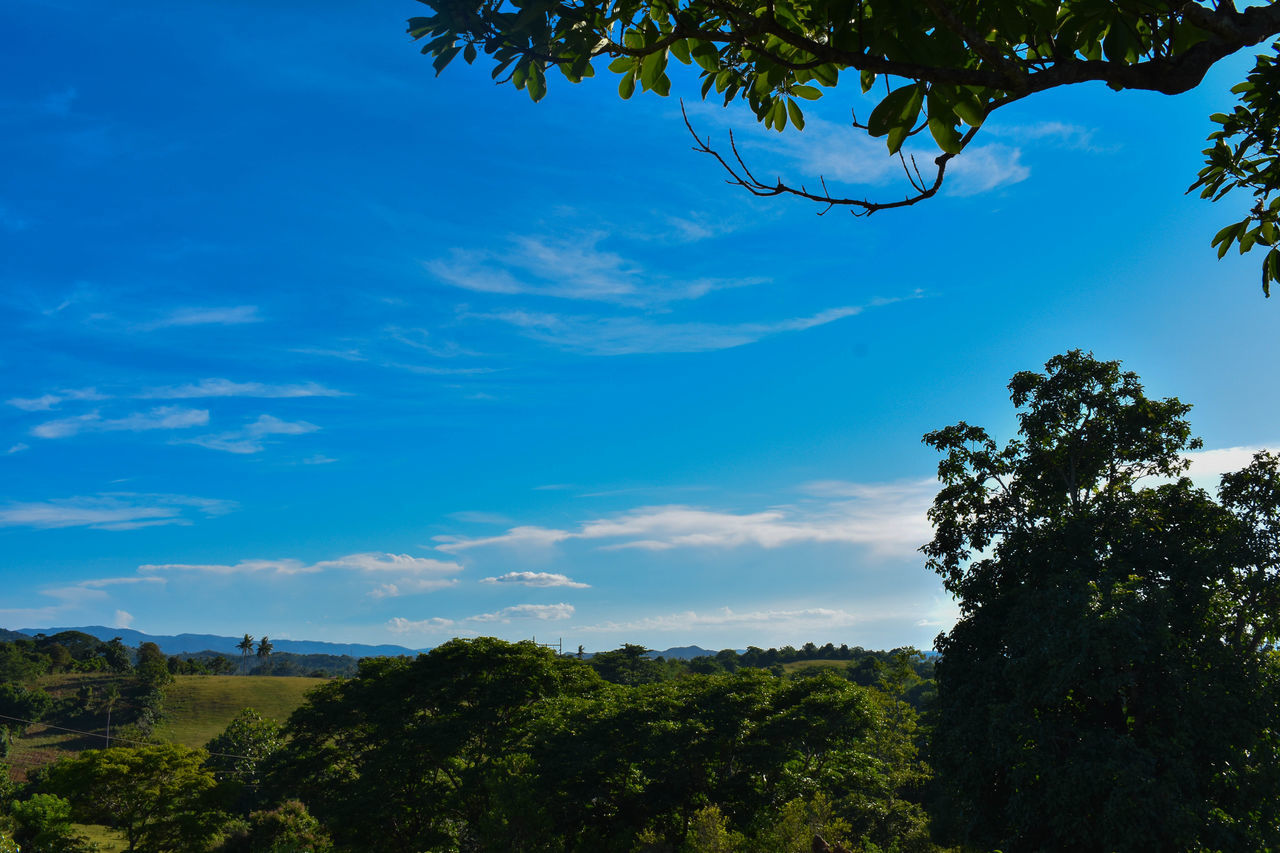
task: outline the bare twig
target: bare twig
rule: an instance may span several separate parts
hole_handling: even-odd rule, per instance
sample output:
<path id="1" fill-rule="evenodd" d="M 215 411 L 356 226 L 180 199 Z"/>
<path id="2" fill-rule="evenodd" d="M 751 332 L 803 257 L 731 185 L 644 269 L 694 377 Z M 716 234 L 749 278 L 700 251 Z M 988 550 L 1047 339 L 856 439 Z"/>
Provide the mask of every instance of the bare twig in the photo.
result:
<path id="1" fill-rule="evenodd" d="M 709 136 L 704 140 L 693 128 L 682 99 L 681 107 L 684 123 L 696 144 L 692 150 L 712 156 L 729 175 L 725 183 L 740 187 L 756 197 L 794 196 L 825 205 L 818 215 L 824 215 L 834 207 L 847 207 L 854 216 L 866 216 L 878 211 L 911 206 L 932 197 L 942 187 L 947 165 L 955 155 L 951 153 L 943 153 L 933 160 L 938 170 L 931 183 L 924 179 L 913 155 L 909 168 L 905 156 L 899 153 L 900 160 L 914 193 L 900 200 L 889 202 L 881 202 L 833 195 L 826 184 L 824 176 L 819 176 L 822 192 L 810 192 L 804 185 L 794 186 L 784 183 L 780 176 L 772 185 L 758 179 L 747 164 L 737 146 L 733 131 L 729 133 L 732 162 L 711 146 Z M 960 148 L 961 152 L 976 134 L 978 128 L 970 128 L 961 139 Z"/>

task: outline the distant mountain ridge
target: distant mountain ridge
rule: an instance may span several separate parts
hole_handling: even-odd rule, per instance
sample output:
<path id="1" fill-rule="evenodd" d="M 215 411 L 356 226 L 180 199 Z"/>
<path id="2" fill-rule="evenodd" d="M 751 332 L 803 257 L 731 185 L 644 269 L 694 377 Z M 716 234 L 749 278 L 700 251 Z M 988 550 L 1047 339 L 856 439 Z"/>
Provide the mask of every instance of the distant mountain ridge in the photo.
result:
<path id="1" fill-rule="evenodd" d="M 7 633 L 31 636 L 38 634 L 51 635 L 65 631 L 79 631 L 106 641 L 119 636 L 125 645 L 136 647 L 145 642 L 153 642 L 167 655 L 208 651 L 223 653 L 235 659 L 240 653 L 235 646 L 242 638 L 208 634 L 150 635 L 133 629 L 98 626 L 26 628 Z M 416 655 L 429 649 L 414 649 L 392 644 L 374 645 L 301 640 L 271 639 L 274 651 L 301 654 L 345 655 L 357 658 L 383 656 Z M 692 645 L 651 652 L 649 656 L 673 659 L 690 659 L 701 656 L 714 656 L 717 652 Z"/>
<path id="2" fill-rule="evenodd" d="M 64 631 L 79 631 L 106 641 L 119 636 L 125 645 L 136 647 L 145 642 L 154 642 L 167 656 L 191 652 L 212 651 L 226 654 L 233 659 L 239 655 L 236 645 L 242 638 L 207 634 L 151 635 L 131 629 L 100 626 L 80 626 L 82 627 L 22 628 L 18 632 L 30 636 L 37 634 L 51 635 Z M 416 655 L 421 651 L 397 645 L 373 645 L 285 639 L 271 639 L 274 651 L 301 654 L 321 654 L 357 657 Z"/>

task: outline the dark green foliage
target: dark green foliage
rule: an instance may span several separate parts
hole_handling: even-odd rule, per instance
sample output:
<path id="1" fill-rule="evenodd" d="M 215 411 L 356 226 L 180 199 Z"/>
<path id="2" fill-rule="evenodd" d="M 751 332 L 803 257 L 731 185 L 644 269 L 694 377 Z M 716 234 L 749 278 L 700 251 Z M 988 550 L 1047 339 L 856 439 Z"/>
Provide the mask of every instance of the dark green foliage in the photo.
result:
<path id="1" fill-rule="evenodd" d="M 7 755 L 11 739 L 15 735 L 20 735 L 27 727 L 29 723 L 40 721 L 53 705 L 53 699 L 45 691 L 38 689 L 30 689 L 14 683 L 0 683 L 0 757 Z"/>
<path id="2" fill-rule="evenodd" d="M 14 802 L 11 808 L 11 817 L 15 825 L 14 840 L 18 842 L 25 853 L 86 853 L 91 849 L 84 838 L 75 832 L 71 824 L 72 806 L 66 799 L 48 794 L 37 793 L 25 800 Z"/>
<path id="3" fill-rule="evenodd" d="M 149 687 L 159 688 L 172 682 L 173 678 L 169 670 L 168 661 L 166 657 L 154 642 L 144 642 L 139 646 L 136 664 L 134 668 L 136 675 L 141 682 Z"/>
<path id="4" fill-rule="evenodd" d="M 274 809 L 254 812 L 244 821 L 232 828 L 217 849 L 217 853 L 327 853 L 333 848 L 329 838 L 317 820 L 308 813 L 305 806 L 297 800 L 289 800 Z"/>
<path id="5" fill-rule="evenodd" d="M 223 732 L 210 740 L 205 748 L 209 754 L 205 765 L 216 774 L 228 796 L 241 807 L 242 813 L 259 804 L 263 768 L 281 748 L 284 742 L 280 724 L 263 717 L 251 708 L 246 708 L 231 722 Z"/>
<path id="6" fill-rule="evenodd" d="M 187 853 L 203 848 L 224 818 L 214 809 L 211 794 L 215 786 L 212 774 L 202 766 L 207 754 L 176 745 L 166 744 L 88 751 L 50 766 L 41 781 L 41 789 L 70 800 L 75 818 L 81 822 L 105 824 L 121 828 L 135 853 Z"/>
<path id="7" fill-rule="evenodd" d="M 651 650 L 639 645 L 625 644 L 617 650 L 597 653 L 590 658 L 589 664 L 602 678 L 615 684 L 632 685 L 652 683 L 664 680 L 668 674 L 661 662 L 647 657 Z"/>
<path id="8" fill-rule="evenodd" d="M 34 641 L 27 639 L 23 639 L 0 644 L 0 682 L 28 682 L 48 671 L 51 664 L 47 656 L 39 652 Z"/>
<path id="9" fill-rule="evenodd" d="M 728 834 L 764 838 L 782 818 L 783 806 L 825 793 L 845 824 L 886 846 L 908 836 L 922 840 L 923 815 L 907 776 L 916 765 L 910 708 L 830 673 L 789 681 L 752 668 L 714 677 L 694 676 L 635 685 L 608 684 L 584 663 L 533 645 L 483 639 L 452 641 L 416 659 L 365 659 L 357 678 L 320 686 L 288 722 L 289 740 L 274 775 L 281 795 L 301 798 L 330 830 L 339 849 L 402 851 L 629 850 L 642 842 L 678 848 L 699 825 L 711 833 L 722 817 Z M 623 662 L 641 661 L 643 649 L 624 650 Z"/>
<path id="10" fill-rule="evenodd" d="M 1146 398 L 1135 375 L 1075 350 L 1048 362 L 1045 374 L 1019 373 L 1010 386 L 1022 437 L 999 449 L 983 430 L 963 423 L 928 435 L 925 441 L 945 454 L 938 471 L 944 485 L 930 513 L 937 535 L 924 551 L 962 605 L 961 621 L 939 640 L 938 696 L 933 763 L 945 786 L 948 828 L 963 842 L 1013 852 L 1052 849 L 1089 851 L 1262 850 L 1280 844 L 1280 758 L 1273 733 L 1280 722 L 1280 670 L 1272 648 L 1280 630 L 1277 540 L 1280 487 L 1275 458 L 1262 455 L 1247 470 L 1225 477 L 1220 503 L 1182 479 L 1143 489 L 1141 476 L 1177 477 L 1185 467 L 1180 454 L 1193 446 L 1184 403 Z"/>
<path id="11" fill-rule="evenodd" d="M 325 822 L 338 842 L 354 849 L 375 839 L 380 850 L 444 849 L 465 842 L 461 835 L 479 825 L 496 809 L 495 793 L 508 774 L 494 770 L 527 738 L 526 722 L 539 702 L 566 692 L 581 693 L 603 684 L 587 666 L 530 643 L 507 644 L 489 637 L 470 641 L 453 640 L 414 660 L 403 658 L 363 659 L 357 678 L 321 685 L 289 720 L 290 742 L 281 759 L 285 791 L 299 797 Z"/>

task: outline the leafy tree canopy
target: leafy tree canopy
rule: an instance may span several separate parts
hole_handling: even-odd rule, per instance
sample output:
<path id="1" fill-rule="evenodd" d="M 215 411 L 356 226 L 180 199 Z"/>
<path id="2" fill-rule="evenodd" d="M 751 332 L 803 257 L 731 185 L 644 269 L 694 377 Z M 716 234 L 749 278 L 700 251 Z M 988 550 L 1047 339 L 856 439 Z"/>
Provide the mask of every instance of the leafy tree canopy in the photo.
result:
<path id="1" fill-rule="evenodd" d="M 823 182 L 820 190 L 758 180 L 737 154 L 723 156 L 699 138 L 700 150 L 716 157 L 740 187 L 760 196 L 792 195 L 862 213 L 910 205 L 934 195 L 942 185 L 948 163 L 973 141 L 986 119 L 996 110 L 1039 92 L 1079 83 L 1102 82 L 1117 90 L 1134 89 L 1176 94 L 1193 89 L 1217 61 L 1280 34 L 1280 6 L 1269 2 L 1238 10 L 1232 1 L 1170 2 L 1163 0 L 1000 0 L 996 2 L 831 0 L 421 0 L 433 13 L 409 20 L 409 31 L 439 72 L 460 54 L 469 64 L 485 53 L 493 65 L 493 77 L 525 90 L 536 101 L 545 96 L 552 69 L 573 83 L 594 75 L 596 59 L 620 77 L 619 94 L 627 99 L 638 89 L 665 95 L 670 91 L 669 60 L 693 66 L 702 81 L 702 96 L 744 101 L 767 128 L 804 127 L 804 102 L 817 100 L 844 81 L 865 93 L 884 91 L 873 110 L 853 127 L 886 141 L 888 152 L 901 156 L 907 139 L 927 133 L 939 150 L 932 174 L 923 174 L 913 162 L 907 173 L 912 186 L 904 199 L 878 201 L 832 194 Z M 1280 104 L 1273 56 L 1262 56 L 1250 78 L 1234 90 L 1243 100 L 1233 113 L 1213 116 L 1223 128 L 1214 134 L 1196 187 L 1215 200 L 1236 187 L 1252 193 L 1256 202 L 1249 216 L 1219 233 L 1212 243 L 1224 254 L 1233 243 L 1242 251 L 1276 244 L 1280 202 L 1280 164 L 1277 160 Z M 1263 289 L 1280 276 L 1280 248 L 1270 250 L 1263 261 Z"/>
<path id="2" fill-rule="evenodd" d="M 130 850 L 139 853 L 174 853 L 201 849 L 221 819 L 209 800 L 216 781 L 203 765 L 207 753 L 172 744 L 90 750 L 50 766 L 41 783 L 43 790 L 71 801 L 73 817 L 83 822 L 117 825 L 125 834 Z"/>
<path id="3" fill-rule="evenodd" d="M 1263 453 L 1242 471 L 1224 476 L 1217 502 L 1184 477 L 1184 452 L 1195 447 L 1183 402 L 1148 398 L 1135 375 L 1077 350 L 1048 361 L 1045 374 L 1018 373 L 1008 387 L 1019 411 L 1020 437 L 1000 447 L 983 429 L 962 423 L 924 437 L 942 454 L 938 477 L 944 484 L 929 513 L 937 531 L 924 553 L 960 603 L 962 616 L 950 633 L 940 637 L 933 762 L 948 794 L 946 816 L 957 839 L 984 849 L 1098 851 L 1275 849 L 1280 842 L 1280 710 L 1280 667 L 1274 647 L 1280 635 L 1280 458 Z"/>

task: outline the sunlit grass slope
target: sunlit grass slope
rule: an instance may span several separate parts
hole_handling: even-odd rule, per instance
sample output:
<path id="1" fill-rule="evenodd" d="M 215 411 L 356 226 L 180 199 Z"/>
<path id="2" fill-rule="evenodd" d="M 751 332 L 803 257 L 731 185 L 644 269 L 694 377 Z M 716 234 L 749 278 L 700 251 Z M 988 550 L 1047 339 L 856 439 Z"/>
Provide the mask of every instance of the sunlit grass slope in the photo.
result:
<path id="1" fill-rule="evenodd" d="M 154 733 L 159 739 L 192 747 L 202 747 L 244 709 L 250 707 L 266 717 L 282 722 L 304 701 L 305 693 L 327 679 L 319 678 L 249 676 L 177 676 L 173 683 L 165 687 L 164 717 Z M 24 735 L 14 739 L 8 761 L 14 778 L 25 779 L 28 771 L 86 749 L 103 748 L 105 724 L 85 723 L 85 734 L 79 734 L 40 724 L 30 726 Z M 81 686 L 92 686 L 100 695 L 114 683 L 123 688 L 126 678 L 117 675 L 95 673 L 50 675 L 41 678 L 39 686 L 58 698 L 73 696 Z M 125 744 L 112 738 L 115 745 Z"/>
<path id="2" fill-rule="evenodd" d="M 283 723 L 294 710 L 303 703 L 307 691 L 327 681 L 321 678 L 256 676 L 177 676 L 174 683 L 165 688 L 165 718 L 155 732 L 165 740 L 192 747 L 201 747 L 218 734 L 245 708 L 252 708 L 263 716 Z"/>
<path id="3" fill-rule="evenodd" d="M 826 659 L 814 659 L 812 660 L 806 660 L 794 661 L 783 664 L 783 670 L 789 673 L 799 670 L 817 667 L 822 667 L 831 668 L 843 671 L 849 665 L 850 661 L 846 660 Z"/>

